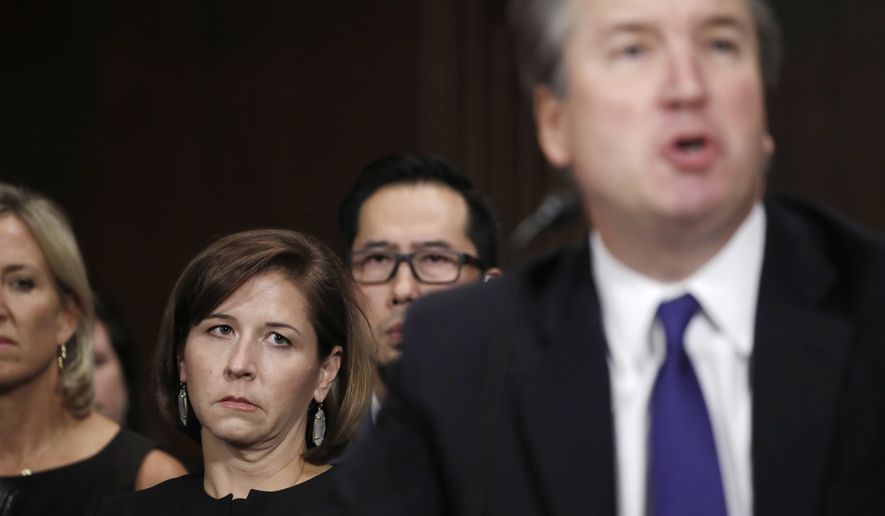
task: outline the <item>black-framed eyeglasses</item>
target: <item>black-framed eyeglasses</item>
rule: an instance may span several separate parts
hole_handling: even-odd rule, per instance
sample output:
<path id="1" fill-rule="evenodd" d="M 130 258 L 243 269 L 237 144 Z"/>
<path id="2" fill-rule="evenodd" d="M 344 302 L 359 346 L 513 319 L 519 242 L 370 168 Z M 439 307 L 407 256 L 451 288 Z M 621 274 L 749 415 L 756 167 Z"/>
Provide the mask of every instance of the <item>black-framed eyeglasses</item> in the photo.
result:
<path id="1" fill-rule="evenodd" d="M 353 279 L 358 283 L 369 285 L 386 283 L 393 278 L 402 262 L 408 263 L 412 273 L 419 282 L 430 284 L 448 284 L 456 282 L 459 278 L 464 265 L 472 265 L 482 269 L 482 262 L 477 258 L 468 254 L 444 249 L 427 249 L 405 254 L 387 250 L 375 249 L 353 252 L 347 257 Z"/>

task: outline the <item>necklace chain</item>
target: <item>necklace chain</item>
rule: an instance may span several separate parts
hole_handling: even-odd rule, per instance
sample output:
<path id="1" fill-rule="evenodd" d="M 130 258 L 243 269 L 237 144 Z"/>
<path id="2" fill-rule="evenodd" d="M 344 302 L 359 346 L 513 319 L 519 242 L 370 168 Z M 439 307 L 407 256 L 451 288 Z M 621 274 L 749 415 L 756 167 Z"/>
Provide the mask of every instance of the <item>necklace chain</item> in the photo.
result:
<path id="1" fill-rule="evenodd" d="M 40 458 L 47 450 L 51 448 L 52 444 L 57 440 L 62 431 L 63 427 L 60 427 L 56 429 L 51 439 L 42 447 L 36 453 L 31 456 L 30 461 L 33 462 L 35 458 Z M 28 467 L 24 467 L 19 474 L 23 477 L 27 477 L 33 475 L 33 470 Z M 30 462 L 27 460 L 22 462 L 24 462 L 25 463 Z"/>

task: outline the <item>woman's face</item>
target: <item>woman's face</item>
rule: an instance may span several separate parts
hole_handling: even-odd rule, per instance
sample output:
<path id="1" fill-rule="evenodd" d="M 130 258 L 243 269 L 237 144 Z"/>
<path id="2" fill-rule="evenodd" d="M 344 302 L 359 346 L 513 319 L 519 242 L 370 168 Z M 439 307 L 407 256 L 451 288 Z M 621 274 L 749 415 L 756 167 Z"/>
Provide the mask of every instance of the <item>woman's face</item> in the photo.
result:
<path id="1" fill-rule="evenodd" d="M 120 360 L 114 348 L 107 328 L 102 322 L 97 320 L 93 328 L 94 381 L 95 387 L 95 410 L 120 424 L 124 425 L 128 411 L 128 389 Z"/>
<path id="2" fill-rule="evenodd" d="M 0 215 L 0 278 L 2 282 L 0 289 L 0 391 L 7 390 L 50 374 L 56 374 L 58 348 L 70 339 L 76 329 L 77 317 L 72 306 L 62 303 L 42 251 L 32 236 L 29 228 L 15 216 L 9 213 Z"/>
<path id="3" fill-rule="evenodd" d="M 304 442 L 307 410 L 312 399 L 323 401 L 339 369 L 341 350 L 337 345 L 327 359 L 321 361 L 317 354 L 317 337 L 309 321 L 307 301 L 297 287 L 281 273 L 272 271 L 252 278 L 191 329 L 179 361 L 180 379 L 187 384 L 190 403 L 203 428 L 203 440 L 214 438 L 239 447 L 258 447 L 290 438 Z"/>

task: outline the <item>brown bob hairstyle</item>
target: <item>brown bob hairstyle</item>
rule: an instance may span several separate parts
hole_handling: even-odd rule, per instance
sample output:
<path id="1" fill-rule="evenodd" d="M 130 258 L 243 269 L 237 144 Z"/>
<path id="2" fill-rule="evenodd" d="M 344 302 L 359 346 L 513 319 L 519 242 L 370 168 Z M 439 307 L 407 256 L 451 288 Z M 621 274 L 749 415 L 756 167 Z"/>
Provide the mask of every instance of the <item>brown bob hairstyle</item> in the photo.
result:
<path id="1" fill-rule="evenodd" d="M 199 441 L 201 425 L 190 408 L 187 428 L 182 428 L 178 422 L 177 396 L 180 388 L 178 362 L 190 331 L 239 288 L 253 277 L 270 272 L 279 272 L 290 279 L 306 298 L 310 312 L 308 317 L 317 336 L 319 360 L 325 360 L 335 345 L 340 345 L 343 350 L 339 372 L 323 404 L 327 422 L 327 435 L 320 446 L 314 447 L 306 435 L 307 448 L 303 458 L 313 464 L 325 464 L 340 454 L 353 439 L 369 406 L 372 376 L 371 363 L 372 342 L 367 321 L 356 301 L 350 277 L 337 257 L 320 241 L 310 236 L 287 230 L 252 230 L 229 235 L 212 243 L 188 264 L 175 285 L 165 308 L 156 352 L 153 358 L 152 371 L 155 393 L 163 418 Z M 308 409 L 307 422 L 312 421 L 316 407 L 313 401 Z"/>

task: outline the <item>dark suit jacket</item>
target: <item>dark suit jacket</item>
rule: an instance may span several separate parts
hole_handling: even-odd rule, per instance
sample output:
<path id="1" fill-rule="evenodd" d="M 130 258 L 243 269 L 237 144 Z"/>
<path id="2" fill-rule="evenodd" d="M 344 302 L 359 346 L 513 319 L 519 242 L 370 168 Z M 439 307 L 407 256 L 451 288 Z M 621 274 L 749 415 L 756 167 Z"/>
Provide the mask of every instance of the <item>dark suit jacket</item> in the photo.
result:
<path id="1" fill-rule="evenodd" d="M 490 284 L 432 296 L 416 304 L 407 317 L 403 360 L 389 372 L 390 398 L 379 416 L 377 428 L 354 451 L 339 473 L 338 490 L 347 514 L 428 515 L 460 513 L 470 487 L 487 481 L 486 515 L 616 515 L 614 437 L 605 341 L 586 242 L 580 249 L 563 252 L 534 263 Z M 852 224 L 802 201 L 780 198 L 766 202 L 767 230 L 751 371 L 753 400 L 752 453 L 755 514 L 759 516 L 885 514 L 885 244 Z M 484 393 L 491 340 L 504 339 L 510 347 L 500 398 L 490 402 Z M 493 439 L 477 440 L 477 423 L 490 405 L 497 404 Z M 476 456 L 487 457 L 489 470 L 478 475 Z"/>

